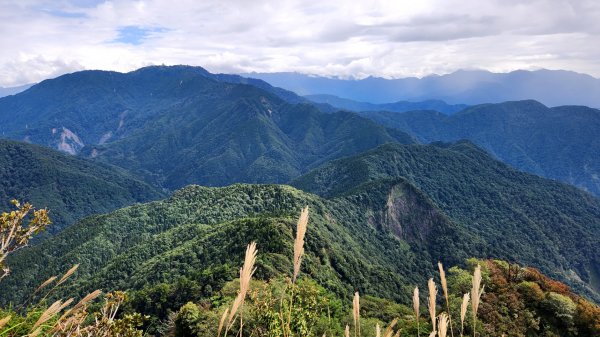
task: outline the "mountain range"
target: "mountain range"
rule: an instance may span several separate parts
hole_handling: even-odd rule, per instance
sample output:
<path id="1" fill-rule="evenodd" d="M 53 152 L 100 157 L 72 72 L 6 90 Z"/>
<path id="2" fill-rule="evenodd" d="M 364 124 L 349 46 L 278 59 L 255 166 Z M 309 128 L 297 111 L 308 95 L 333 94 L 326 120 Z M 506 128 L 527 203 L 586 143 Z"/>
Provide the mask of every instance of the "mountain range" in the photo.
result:
<path id="1" fill-rule="evenodd" d="M 440 100 L 429 100 L 418 102 L 401 101 L 393 103 L 376 104 L 365 102 L 360 102 L 342 98 L 332 95 L 306 95 L 304 97 L 315 103 L 327 104 L 336 108 L 358 112 L 367 111 L 381 111 L 404 112 L 418 110 L 432 110 L 442 112 L 446 114 L 452 114 L 460 111 L 468 107 L 467 105 L 459 104 L 450 105 Z"/>
<path id="2" fill-rule="evenodd" d="M 331 159 L 358 153 L 390 141 L 410 143 L 415 141 L 403 132 L 385 128 L 364 117 L 345 111 L 327 113 L 308 103 L 305 99 L 257 80 L 246 80 L 234 75 L 212 75 L 200 67 L 150 67 L 126 74 L 113 72 L 91 71 L 80 72 L 45 81 L 20 94 L 0 99 L 0 130 L 4 136 L 48 146 L 73 154 L 80 154 L 98 161 L 123 167 L 154 184 L 171 189 L 179 188 L 192 183 L 212 186 L 230 184 L 236 182 L 285 182 Z"/>
<path id="3" fill-rule="evenodd" d="M 463 109 L 437 101 L 397 103 L 395 107 L 428 104 L 449 109 L 445 113 L 428 110 L 402 112 L 337 110 L 335 103 L 366 104 L 341 100 L 312 104 L 309 99 L 259 80 L 224 74 L 212 74 L 199 67 L 146 67 L 130 73 L 83 71 L 42 82 L 21 93 L 0 99 L 0 131 L 8 140 L 0 140 L 0 192 L 5 202 L 15 197 L 50 209 L 57 229 L 43 240 L 8 257 L 7 263 L 13 271 L 0 288 L 0 304 L 25 302 L 42 281 L 62 273 L 75 263 L 80 266 L 72 282 L 52 290 L 52 297 L 78 297 L 96 289 L 127 291 L 131 297 L 124 309 L 150 315 L 148 327 L 154 334 L 191 300 L 203 309 L 222 302 L 239 269 L 246 243 L 257 240 L 260 251 L 256 278 L 263 283 L 287 277 L 292 267 L 293 225 L 300 209 L 308 204 L 311 213 L 302 275 L 339 300 L 356 291 L 379 300 L 408 304 L 413 285 L 426 283 L 437 262 L 467 268 L 469 258 L 501 259 L 534 267 L 572 287 L 579 294 L 600 304 L 600 200 L 580 188 L 596 193 L 599 110 L 580 106 L 547 107 L 534 100 L 468 106 Z M 500 270 L 507 264 L 507 281 L 491 280 L 490 303 L 500 288 L 527 290 L 527 298 L 535 298 L 535 310 L 528 314 L 487 307 L 483 316 L 511 320 L 514 315 L 553 316 L 542 322 L 557 326 L 555 302 L 566 307 L 573 318 L 580 302 L 564 285 L 508 284 L 524 275 L 511 276 L 511 264 L 497 260 L 486 264 Z M 581 188 L 555 181 L 563 180 Z"/>
<path id="4" fill-rule="evenodd" d="M 168 199 L 124 208 L 108 214 L 88 217 L 42 243 L 14 255 L 9 261 L 12 271 L 11 278 L 4 281 L 0 296 L 3 303 L 23 300 L 42 281 L 65 270 L 68 265 L 80 264 L 77 278 L 68 286 L 57 290 L 57 295 L 82 295 L 99 287 L 107 291 L 119 289 L 150 294 L 168 285 L 199 283 L 201 288 L 186 296 L 211 297 L 235 276 L 246 243 L 256 239 L 261 251 L 257 278 L 266 280 L 291 271 L 293 223 L 300 208 L 307 204 L 311 210 L 310 226 L 307 235 L 305 274 L 340 297 L 355 291 L 407 303 L 413 284 L 424 283 L 438 260 L 450 265 L 462 265 L 468 257 L 491 257 L 528 263 L 566 282 L 581 294 L 598 302 L 598 280 L 600 224 L 600 201 L 573 187 L 517 171 L 494 159 L 470 142 L 448 144 L 418 145 L 387 144 L 359 155 L 330 162 L 291 183 L 304 191 L 289 186 L 236 184 L 228 187 L 204 187 L 191 185 L 177 191 Z M 165 306 L 186 304 L 185 297 Z"/>
<path id="5" fill-rule="evenodd" d="M 451 116 L 434 111 L 418 111 L 399 113 L 379 111 L 361 113 L 385 126 L 405 131 L 417 138 L 420 142 L 449 141 L 468 139 L 479 145 L 497 158 L 520 170 L 575 185 L 596 195 L 600 196 L 600 111 L 583 106 L 565 106 L 549 108 L 536 101 L 526 100 L 473 106 Z"/>
<path id="6" fill-rule="evenodd" d="M 477 104 L 532 99 L 539 101 L 548 106 L 571 105 L 583 105 L 600 108 L 600 80 L 588 75 L 567 71 L 557 70 L 515 71 L 508 73 L 494 73 L 486 71 L 462 70 L 445 75 L 432 75 L 421 78 L 412 77 L 393 79 L 370 77 L 358 80 L 321 77 L 296 73 L 250 73 L 244 75 L 268 81 L 271 85 L 296 92 L 301 95 L 316 95 L 320 94 L 333 95 L 352 100 L 379 104 L 402 101 L 442 100 L 451 104 L 464 104 L 473 105 Z"/>

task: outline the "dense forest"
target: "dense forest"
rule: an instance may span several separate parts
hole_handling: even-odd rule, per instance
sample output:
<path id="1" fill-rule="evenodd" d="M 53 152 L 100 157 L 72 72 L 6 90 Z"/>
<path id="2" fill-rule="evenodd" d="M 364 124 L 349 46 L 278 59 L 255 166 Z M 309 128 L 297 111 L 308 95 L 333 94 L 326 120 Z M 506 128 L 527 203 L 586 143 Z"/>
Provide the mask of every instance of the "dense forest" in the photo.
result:
<path id="1" fill-rule="evenodd" d="M 349 334 L 350 325 L 358 336 L 380 336 L 383 326 L 385 335 L 414 336 L 420 333 L 443 336 L 456 334 L 534 336 L 591 336 L 600 333 L 600 308 L 571 292 L 566 285 L 549 279 L 536 270 L 498 260 L 465 260 L 462 267 L 452 267 L 446 272 L 442 264 L 438 262 L 438 272 L 432 272 L 418 264 L 411 267 L 422 275 L 394 291 L 396 299 L 380 297 L 372 286 L 361 289 L 360 283 L 369 280 L 357 276 L 368 264 L 355 269 L 346 269 L 347 274 L 331 274 L 336 265 L 328 267 L 309 245 L 323 245 L 319 234 L 314 231 L 312 205 L 303 210 L 296 226 L 284 220 L 274 221 L 264 218 L 250 218 L 227 225 L 220 225 L 213 235 L 201 235 L 183 245 L 185 253 L 177 247 L 142 270 L 157 262 L 178 259 L 180 268 L 190 263 L 201 267 L 188 269 L 188 275 L 174 276 L 161 268 L 151 273 L 164 281 L 142 280 L 143 286 L 136 290 L 135 282 L 122 282 L 120 286 L 128 287 L 129 292 L 111 291 L 105 297 L 104 304 L 93 302 L 102 294 L 99 290 L 91 291 L 75 305 L 72 298 L 63 302 L 60 297 L 72 296 L 77 290 L 68 284 L 81 282 L 80 264 L 49 278 L 19 302 L 0 310 L 0 332 L 6 336 L 66 335 L 71 336 L 117 336 L 138 337 L 147 334 L 173 336 L 208 336 L 238 334 L 281 336 L 297 335 L 312 336 Z M 21 205 L 15 201 L 16 211 L 1 214 L 2 227 L 13 225 L 28 231 L 37 231 L 50 224 L 45 210 L 33 211 L 34 217 L 26 226 L 22 220 L 32 210 L 29 204 Z M 104 283 L 130 271 L 125 264 L 103 275 Z M 272 188 L 259 192 L 262 200 L 277 199 L 283 192 Z M 203 257 L 220 263 L 220 267 L 204 267 L 200 264 Z M 236 242 L 241 239 L 257 239 L 248 245 L 242 262 L 244 247 Z M 5 236 L 22 244 L 22 237 L 28 233 Z M 419 293 L 419 288 L 427 277 L 427 292 Z M 2 260 L 14 250 L 2 248 Z M 339 288 L 329 282 L 337 275 Z M 243 264 L 237 280 L 234 269 Z M 288 200 L 298 196 L 290 189 Z M 358 282 L 354 287 L 343 287 L 349 282 Z M 183 192 L 189 198 L 194 196 L 194 191 Z M 50 305 L 45 299 L 60 298 Z M 314 252 L 305 255 L 304 245 Z M 96 312 L 92 321 L 87 310 Z M 345 235 L 339 231 L 331 231 L 335 235 Z M 412 311 L 408 299 L 412 293 Z M 442 290 L 438 297 L 437 282 Z M 171 271 L 182 269 L 169 266 Z M 348 305 L 353 292 L 352 306 Z M 216 245 L 224 250 L 213 250 Z M 353 260 L 349 265 L 361 263 Z M 344 256 L 343 252 L 331 255 Z"/>
<path id="2" fill-rule="evenodd" d="M 56 233 L 84 217 L 92 214 L 103 213 L 135 203 L 163 198 L 165 194 L 121 169 L 113 166 L 93 162 L 61 153 L 41 146 L 0 139 L 0 204 L 3 209 L 8 209 L 10 199 L 26 200 L 36 205 L 42 205 L 50 209 L 53 224 L 46 233 Z"/>

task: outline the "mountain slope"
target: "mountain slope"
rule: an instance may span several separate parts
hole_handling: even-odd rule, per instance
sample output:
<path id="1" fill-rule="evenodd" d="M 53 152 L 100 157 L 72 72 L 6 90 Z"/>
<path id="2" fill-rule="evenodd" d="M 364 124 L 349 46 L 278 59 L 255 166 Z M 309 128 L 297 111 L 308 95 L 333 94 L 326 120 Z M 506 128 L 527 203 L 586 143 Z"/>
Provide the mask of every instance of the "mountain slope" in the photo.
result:
<path id="1" fill-rule="evenodd" d="M 161 198 L 164 194 L 117 168 L 66 155 L 56 151 L 35 145 L 5 140 L 0 140 L 0 204 L 3 209 L 8 209 L 9 201 L 13 199 L 30 202 L 39 207 L 48 207 L 54 224 L 48 228 L 51 233 L 55 233 L 85 216 L 96 213 L 104 213 L 130 204 Z"/>
<path id="2" fill-rule="evenodd" d="M 236 182 L 285 182 L 328 160 L 357 153 L 388 142 L 412 143 L 412 138 L 401 131 L 386 129 L 365 118 L 349 112 L 323 113 L 314 106 L 305 104 L 290 104 L 256 87 L 245 85 L 235 85 L 212 91 L 210 95 L 194 97 L 181 104 L 151 119 L 142 127 L 121 140 L 102 146 L 93 146 L 84 150 L 84 154 L 101 161 L 117 165 L 136 172 L 165 187 L 172 189 L 194 183 L 211 186 L 227 185 Z"/>
<path id="3" fill-rule="evenodd" d="M 451 104 L 465 104 L 469 105 L 517 100 L 534 99 L 550 106 L 567 105 L 583 105 L 600 108 L 600 80 L 590 76 L 573 72 L 556 70 L 518 71 L 507 73 L 493 73 L 485 71 L 469 71 L 461 70 L 450 74 L 440 76 L 434 75 L 418 78 L 411 77 L 407 78 L 389 79 L 369 77 L 361 80 L 347 80 L 306 75 L 295 73 L 251 73 L 246 75 L 264 80 L 275 86 L 290 90 L 301 95 L 327 94 L 358 101 L 379 104 L 404 100 L 419 101 L 434 99 L 441 100 Z"/>
<path id="4" fill-rule="evenodd" d="M 404 112 L 416 110 L 435 110 L 449 115 L 460 111 L 469 106 L 462 104 L 457 104 L 451 105 L 439 100 L 428 100 L 419 102 L 401 101 L 393 103 L 377 104 L 355 101 L 338 97 L 333 95 L 307 95 L 306 98 L 316 103 L 325 103 L 337 108 L 358 112 L 367 111 L 381 111 Z"/>
<path id="5" fill-rule="evenodd" d="M 535 101 L 519 101 L 474 106 L 452 116 L 448 116 L 432 111 L 407 112 L 402 114 L 387 112 L 369 112 L 362 114 L 384 125 L 403 130 L 413 135 L 422 142 L 443 141 L 454 141 L 467 138 L 482 147 L 499 159 L 521 170 L 572 184 L 600 196 L 600 140 L 600 110 L 579 106 L 566 106 L 549 108 Z"/>
<path id="6" fill-rule="evenodd" d="M 192 97 L 209 94 L 211 90 L 225 89 L 227 83 L 236 84 L 245 83 L 253 85 L 293 103 L 307 102 L 307 100 L 283 89 L 273 87 L 261 80 L 244 78 L 236 75 L 212 74 L 200 67 L 182 66 L 151 66 L 127 73 L 105 71 L 81 71 L 44 81 L 17 95 L 0 99 L 0 130 L 3 136 L 53 147 L 72 154 L 78 153 L 84 145 L 102 144 L 120 138 L 141 126 L 146 119 L 173 107 Z"/>
<path id="7" fill-rule="evenodd" d="M 499 258 L 527 263 L 566 281 L 581 294 L 598 301 L 600 202 L 575 188 L 516 171 L 497 161 L 469 142 L 447 145 L 410 145 L 388 144 L 360 155 L 334 161 L 298 179 L 294 185 L 327 197 L 323 198 L 281 185 L 235 185 L 219 188 L 189 186 L 176 192 L 167 200 L 128 207 L 106 215 L 88 217 L 43 244 L 19 252 L 9 262 L 14 274 L 0 292 L 3 302 L 22 299 L 40 282 L 76 263 L 82 264 L 72 287 L 61 289 L 61 294 L 82 294 L 95 288 L 137 290 L 184 278 L 202 280 L 217 290 L 235 275 L 245 244 L 256 239 L 263 254 L 258 277 L 267 279 L 291 270 L 292 228 L 299 209 L 305 205 L 311 208 L 311 225 L 308 233 L 306 273 L 337 294 L 347 294 L 357 289 L 364 293 L 407 302 L 411 284 L 427 281 L 426 270 L 435 270 L 435 264 L 439 259 L 447 265 L 461 264 L 469 256 Z"/>
<path id="8" fill-rule="evenodd" d="M 600 291 L 599 277 L 600 263 L 600 200 L 567 185 L 516 171 L 493 159 L 486 153 L 469 142 L 460 142 L 455 144 L 407 145 L 388 144 L 360 155 L 334 161 L 299 178 L 292 183 L 297 188 L 331 198 L 353 194 L 358 187 L 385 179 L 403 177 L 426 194 L 439 209 L 452 221 L 464 227 L 486 243 L 486 248 L 480 252 L 486 256 L 506 259 L 534 266 L 553 276 L 565 281 L 598 300 Z"/>
<path id="9" fill-rule="evenodd" d="M 342 297 L 356 288 L 393 298 L 407 300 L 411 284 L 425 281 L 425 277 L 413 271 L 431 267 L 439 258 L 449 263 L 469 257 L 468 246 L 459 242 L 459 237 L 470 235 L 438 213 L 433 206 L 425 201 L 419 192 L 405 182 L 389 182 L 373 189 L 378 193 L 356 194 L 360 201 L 342 200 L 328 201 L 283 185 L 236 185 L 220 188 L 189 186 L 174 193 L 172 197 L 163 201 L 127 207 L 107 215 L 92 216 L 70 227 L 52 239 L 17 253 L 8 262 L 12 269 L 12 276 L 4 281 L 0 294 L 4 303 L 10 300 L 23 300 L 37 283 L 73 263 L 80 263 L 77 277 L 70 287 L 57 290 L 62 294 L 82 294 L 92 288 L 138 290 L 164 282 L 174 282 L 181 277 L 196 278 L 211 272 L 210 285 L 216 291 L 235 276 L 245 245 L 255 239 L 261 252 L 258 277 L 267 279 L 291 270 L 292 230 L 299 208 L 309 204 L 311 210 L 310 225 L 307 235 L 307 255 L 304 264 L 306 273 Z M 418 221 L 405 222 L 403 234 L 381 225 L 394 223 L 379 220 L 390 214 L 399 219 L 406 210 L 384 210 L 389 203 L 413 206 L 431 218 L 426 227 Z M 401 190 L 390 201 L 387 193 Z"/>
<path id="10" fill-rule="evenodd" d="M 43 82 L 18 95 L 0 99 L 0 130 L 4 136 L 52 147 L 71 154 L 79 154 L 128 169 L 162 187 L 174 189 L 193 183 L 208 185 L 224 185 L 236 182 L 285 182 L 328 160 L 357 153 L 387 142 L 412 143 L 414 139 L 403 132 L 386 129 L 365 118 L 349 112 L 322 112 L 320 108 L 304 103 L 305 99 L 261 81 L 233 75 L 211 74 L 202 68 L 182 66 L 168 67 L 161 66 L 144 68 L 125 74 L 115 72 L 95 71 L 78 72 Z"/>

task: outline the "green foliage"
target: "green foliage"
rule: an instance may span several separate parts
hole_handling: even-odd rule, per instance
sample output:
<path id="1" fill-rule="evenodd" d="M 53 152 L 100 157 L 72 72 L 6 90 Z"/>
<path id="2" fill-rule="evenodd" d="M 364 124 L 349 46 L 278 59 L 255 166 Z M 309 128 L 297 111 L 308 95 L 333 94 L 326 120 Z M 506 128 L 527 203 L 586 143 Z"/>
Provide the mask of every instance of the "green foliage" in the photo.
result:
<path id="1" fill-rule="evenodd" d="M 3 210 L 8 207 L 8 201 L 14 198 L 31 202 L 37 205 L 43 205 L 48 208 L 54 224 L 48 228 L 48 233 L 56 233 L 85 216 L 92 214 L 109 212 L 117 208 L 139 202 L 160 198 L 164 194 L 117 168 L 84 160 L 34 145 L 6 140 L 0 140 L 0 205 Z"/>
<path id="2" fill-rule="evenodd" d="M 251 291 L 244 305 L 244 333 L 249 335 L 266 336 L 283 336 L 284 332 L 299 336 L 316 336 L 341 334 L 344 330 L 341 324 L 347 317 L 347 313 L 340 300 L 313 281 L 301 278 L 292 292 L 290 279 L 275 278 L 267 282 L 261 281 L 253 281 L 251 285 Z M 237 282 L 233 282 L 226 285 L 221 291 L 219 297 L 201 305 L 190 303 L 185 304 L 178 312 L 175 321 L 176 336 L 215 336 L 216 332 L 224 307 L 216 304 L 231 303 L 236 295 L 237 287 Z M 291 318 L 291 324 L 289 328 L 285 323 L 289 314 Z M 234 326 L 233 335 L 237 333 L 239 327 Z M 290 301 L 294 302 L 290 313 Z"/>
<path id="3" fill-rule="evenodd" d="M 437 247 L 455 245 L 459 242 L 463 245 L 445 251 L 447 260 L 464 250 L 470 254 L 458 260 L 450 260 L 451 264 L 457 264 L 469 256 L 491 256 L 512 261 L 519 261 L 539 268 L 546 273 L 568 283 L 578 291 L 600 302 L 600 289 L 593 279 L 597 279 L 600 257 L 600 201 L 586 193 L 570 186 L 517 171 L 494 159 L 470 142 L 464 141 L 450 144 L 416 145 L 388 144 L 360 155 L 333 161 L 295 180 L 292 184 L 300 189 L 336 200 L 356 199 L 355 195 L 360 195 L 360 201 L 367 202 L 382 181 L 401 179 L 421 193 L 423 201 L 416 203 L 422 205 L 427 202 L 433 205 L 444 220 L 455 225 L 442 227 L 451 228 L 462 239 L 442 241 Z M 420 215 L 415 207 L 405 207 L 400 223 L 411 223 L 410 216 L 415 217 L 414 222 L 424 224 L 442 222 L 431 218 L 426 210 Z M 444 233 L 445 238 L 452 238 L 451 233 Z"/>

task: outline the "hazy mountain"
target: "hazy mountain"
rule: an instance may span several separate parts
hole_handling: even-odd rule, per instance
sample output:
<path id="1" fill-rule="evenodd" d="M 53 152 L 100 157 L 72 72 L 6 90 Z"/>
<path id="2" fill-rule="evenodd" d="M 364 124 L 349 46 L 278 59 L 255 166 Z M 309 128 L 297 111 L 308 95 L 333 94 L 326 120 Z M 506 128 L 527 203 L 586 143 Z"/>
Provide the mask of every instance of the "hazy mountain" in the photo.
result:
<path id="1" fill-rule="evenodd" d="M 0 87 L 0 98 L 3 97 L 16 94 L 24 91 L 31 87 L 34 84 L 27 84 L 25 85 L 13 87 Z"/>
<path id="2" fill-rule="evenodd" d="M 362 114 L 386 126 L 401 129 L 413 135 L 422 142 L 443 141 L 453 141 L 461 139 L 469 139 L 485 149 L 499 159 L 521 170 L 572 184 L 600 196 L 600 114 L 600 110 L 579 106 L 565 106 L 549 108 L 535 101 L 519 101 L 474 106 L 451 116 L 432 111 L 419 111 L 403 113 L 381 112 L 369 112 Z"/>
<path id="3" fill-rule="evenodd" d="M 393 103 L 377 104 L 355 101 L 338 97 L 333 95 L 307 95 L 306 98 L 316 103 L 323 103 L 328 104 L 336 108 L 358 112 L 369 111 L 383 111 L 404 112 L 418 110 L 433 110 L 445 113 L 446 114 L 452 114 L 460 111 L 469 106 L 461 104 L 450 105 L 440 100 L 430 100 L 418 102 L 401 101 Z"/>
<path id="4" fill-rule="evenodd" d="M 267 81 L 272 85 L 293 91 L 300 95 L 327 94 L 358 101 L 380 104 L 405 100 L 411 101 L 442 100 L 451 104 L 468 104 L 495 103 L 514 100 L 535 99 L 549 106 L 568 105 L 583 105 L 600 108 L 600 80 L 585 74 L 556 70 L 516 71 L 508 73 L 493 73 L 485 71 L 461 71 L 441 76 L 435 75 L 419 78 L 386 79 L 370 77 L 360 80 L 346 80 L 305 75 L 296 73 L 252 73 L 247 75 Z"/>
<path id="5" fill-rule="evenodd" d="M 63 154 L 57 151 L 35 145 L 5 140 L 0 140 L 0 205 L 2 210 L 8 210 L 11 198 L 30 202 L 37 207 L 48 207 L 54 225 L 49 227 L 49 233 L 55 233 L 87 215 L 107 212 L 133 203 L 157 199 L 165 196 L 161 192 L 128 174 L 122 169 Z"/>

